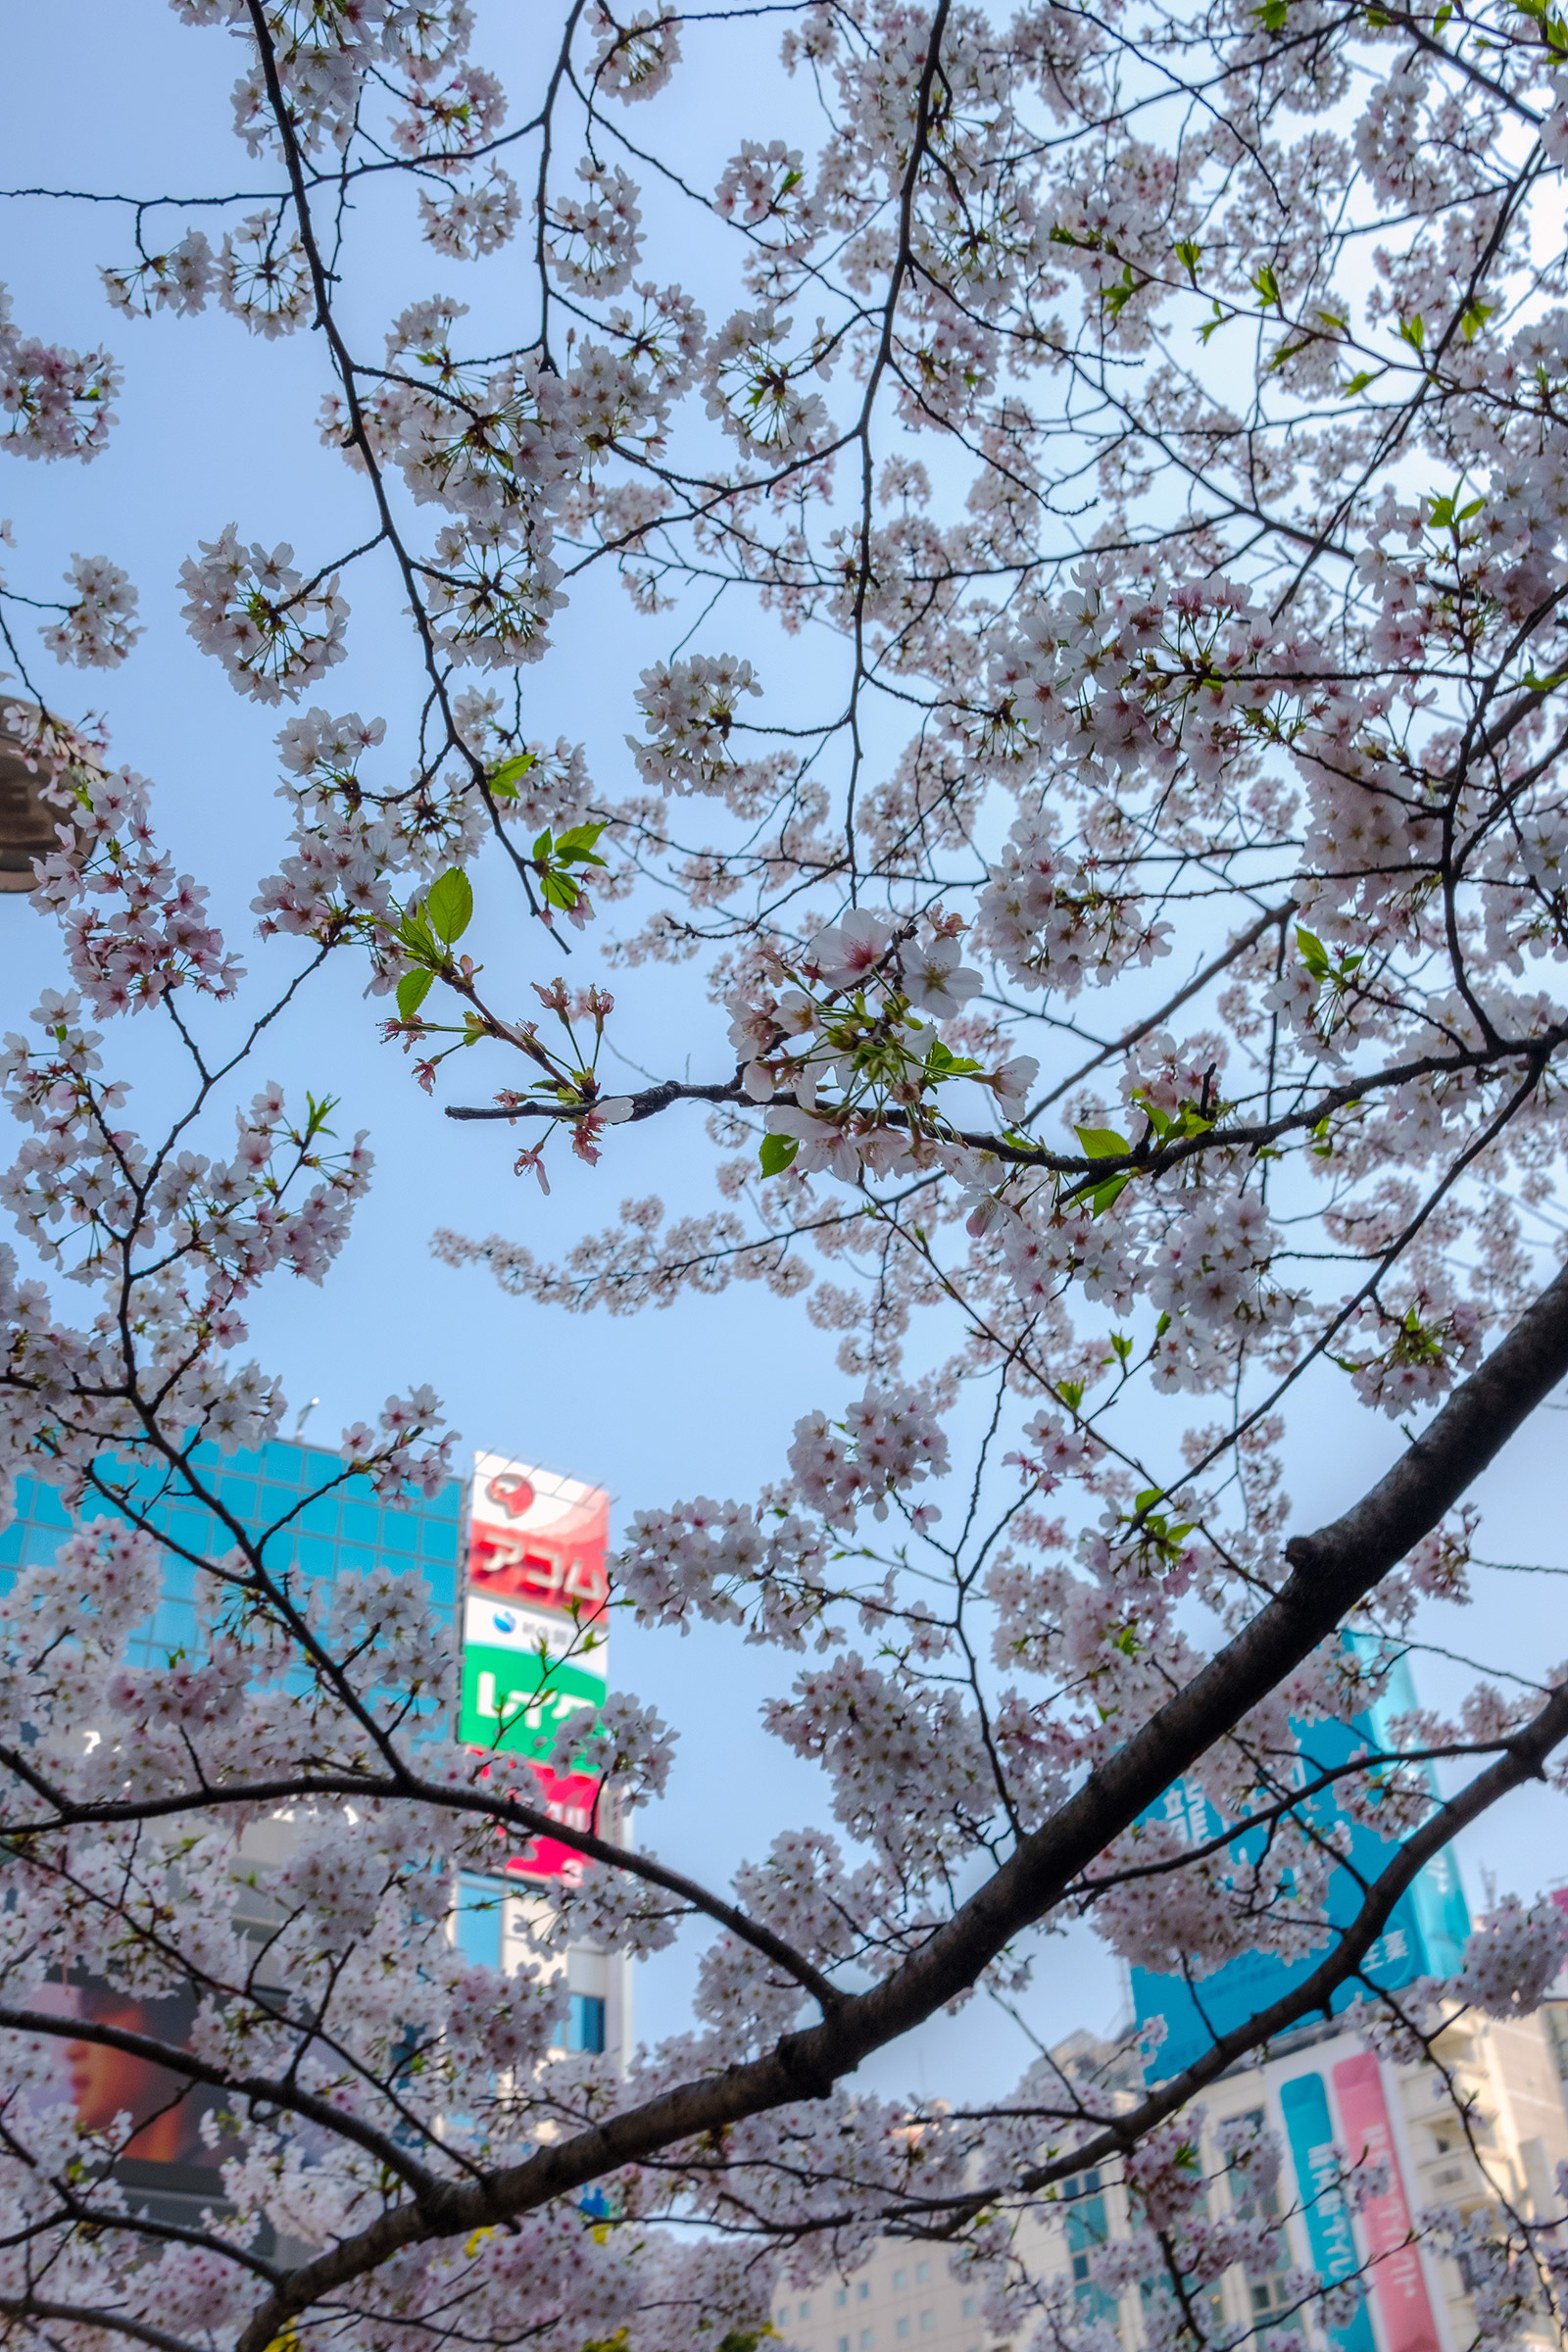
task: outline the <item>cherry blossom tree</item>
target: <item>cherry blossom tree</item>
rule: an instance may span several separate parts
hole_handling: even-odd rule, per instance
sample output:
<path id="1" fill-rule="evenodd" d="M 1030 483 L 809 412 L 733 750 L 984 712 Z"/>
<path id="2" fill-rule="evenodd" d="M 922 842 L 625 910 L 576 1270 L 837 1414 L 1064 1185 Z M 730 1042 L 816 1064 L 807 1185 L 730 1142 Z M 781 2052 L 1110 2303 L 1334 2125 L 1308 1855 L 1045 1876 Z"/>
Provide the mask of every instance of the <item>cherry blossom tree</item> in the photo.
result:
<path id="1" fill-rule="evenodd" d="M 1551 1907 L 1501 1905 L 1451 1981 L 1379 1992 L 1366 1955 L 1415 1873 L 1514 1788 L 1567 1771 L 1568 1671 L 1543 1654 L 1331 1775 L 1340 1810 L 1389 1834 L 1348 1926 L 1323 1913 L 1340 1847 L 1303 1811 L 1303 1730 L 1364 1716 L 1429 1599 L 1468 1594 L 1478 1476 L 1568 1372 L 1568 1272 L 1559 1270 L 1568 906 L 1568 298 L 1562 231 L 1568 30 L 1547 0 L 971 5 L 838 0 L 665 16 L 572 0 L 512 113 L 466 0 L 172 0 L 192 40 L 230 41 L 247 193 L 120 205 L 101 273 L 117 346 L 217 305 L 256 368 L 279 337 L 312 334 L 320 432 L 364 499 L 353 545 L 307 545 L 311 516 L 217 515 L 181 574 L 188 630 L 276 736 L 290 830 L 257 888 L 249 973 L 155 824 L 153 790 L 39 666 L 145 662 L 135 587 L 110 556 L 21 546 L 4 587 L 7 713 L 58 822 L 31 903 L 57 925 L 70 977 L 5 1044 L 5 1091 L 24 1133 L 5 1182 L 5 1459 L 83 1514 L 54 1562 L 18 1573 L 0 1653 L 0 2329 L 29 2349 L 623 2343 L 634 2352 L 758 2333 L 776 2282 L 838 2274 L 886 2232 L 934 2237 L 976 2283 L 995 2330 L 1071 2352 L 1107 2342 L 1019 2234 L 1089 2163 L 1120 2171 L 1133 2222 L 1104 2271 L 1155 2346 L 1207 2340 L 1205 2288 L 1236 2261 L 1280 2260 L 1282 2219 L 1216 2208 L 1182 2116 L 1214 2078 L 1358 1985 L 1369 2035 L 1416 2051 L 1459 2003 L 1510 2017 L 1535 2004 L 1564 1957 Z M 514 1236 L 436 1238 L 537 1308 L 630 1310 L 750 1280 L 841 1336 L 842 1394 L 804 1407 L 775 1485 L 740 1500 L 646 1498 L 616 1567 L 617 1601 L 651 1626 L 711 1621 L 799 1662 L 764 1733 L 820 1767 L 830 1828 L 794 1831 L 719 1888 L 667 1869 L 621 1827 L 667 1781 L 673 1741 L 652 1707 L 616 1693 L 586 1740 L 605 1807 L 593 1832 L 547 1824 L 529 1766 L 451 1741 L 452 1638 L 416 1579 L 382 1570 L 314 1600 L 223 1506 L 195 1449 L 272 1436 L 285 1399 L 244 1348 L 256 1287 L 329 1273 L 371 1162 L 253 1069 L 278 1012 L 345 957 L 366 974 L 418 1117 L 577 1198 L 594 1232 L 556 1265 Z M 871 2097 L 856 2067 L 980 1988 L 1017 2000 L 1069 1919 L 1132 1961 L 1202 1980 L 1241 1950 L 1313 1959 L 1305 1980 L 1173 2077 L 1121 2092 L 1039 2058 L 995 2107 Z M 220 2112 L 224 2202 L 198 2227 L 138 2216 L 114 2167 L 128 2134 L 43 2095 L 62 2033 L 147 2058 Z M 560 2052 L 552 1935 L 652 1952 L 693 1919 L 710 1932 L 690 2034 L 616 2068 Z M 122 364 L 0 304 L 0 438 L 12 456 L 87 465 L 112 441 Z M 668 658 L 606 680 L 629 747 L 619 779 L 593 777 L 551 665 L 552 635 L 596 573 L 668 623 Z M 589 1863 L 513 1974 L 470 1966 L 449 1937 L 453 1878 L 548 1828 Z M 699 1075 L 611 1091 L 615 1004 L 652 964 L 683 965 L 721 1041 Z M 1568 2250 L 1499 2187 L 1486 2244 L 1437 2221 L 1487 2274 L 1479 2325 L 1502 2340 L 1568 2291 Z M 1303 1417 L 1385 1418 L 1393 1466 L 1332 1525 L 1296 1526 L 1281 1452 Z M 405 609 L 415 725 L 329 707 L 359 580 L 381 566 Z M 148 1515 L 169 1496 L 204 1501 L 233 1545 L 195 1557 L 204 1646 L 154 1669 L 126 1663 L 172 1553 Z M 343 1434 L 342 1465 L 391 1500 L 448 1476 L 454 1441 L 425 1388 Z M 366 345 L 346 324 L 357 205 L 401 222 L 419 295 Z M 709 1208 L 599 1207 L 623 1125 L 656 1121 Z M 139 1996 L 192 1994 L 184 2039 L 59 2019 L 41 1989 L 74 1967 Z M 168 1026 L 190 1084 L 173 1113 L 132 1128 L 116 1042 L 142 1017 Z M 473 356 L 458 287 L 488 265 L 529 273 L 515 348 Z M 706 179 L 668 113 L 688 79 L 760 117 Z M 478 892 L 514 906 L 512 956 L 483 972 L 463 946 Z M 1224 1830 L 1184 1845 L 1159 1802 L 1186 1776 Z M 811 695 L 768 696 L 780 631 L 814 647 Z M 287 1858 L 258 1864 L 258 1836 L 288 1811 Z"/>

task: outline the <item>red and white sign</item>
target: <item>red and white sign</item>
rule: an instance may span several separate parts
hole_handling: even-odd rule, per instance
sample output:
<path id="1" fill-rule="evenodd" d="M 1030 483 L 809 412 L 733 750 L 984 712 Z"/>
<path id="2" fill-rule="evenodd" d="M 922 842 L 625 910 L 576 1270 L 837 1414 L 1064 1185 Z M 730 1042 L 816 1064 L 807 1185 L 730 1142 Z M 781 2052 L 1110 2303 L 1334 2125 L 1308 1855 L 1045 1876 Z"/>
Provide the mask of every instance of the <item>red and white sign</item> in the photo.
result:
<path id="1" fill-rule="evenodd" d="M 470 1591 L 567 1612 L 575 1603 L 582 1623 L 600 1614 L 608 1597 L 609 1496 L 603 1490 L 509 1457 L 480 1452 L 476 1457 L 469 1525 L 467 1574 Z"/>
<path id="2" fill-rule="evenodd" d="M 498 1680 L 507 1653 L 524 1653 L 540 1690 L 559 1681 L 578 1704 L 601 1704 L 607 1668 L 609 1496 L 603 1490 L 512 1457 L 480 1452 L 475 1458 L 468 1528 L 465 1620 L 465 1688 Z M 597 1778 L 580 1773 L 559 1773 L 535 1761 L 542 1810 L 565 1828 L 587 1832 L 602 1791 Z M 504 1868 L 523 1878 L 580 1880 L 586 1864 L 575 1848 L 543 1835 Z M 585 1675 L 598 1683 L 598 1700 L 586 1700 L 577 1686 Z M 590 1625 L 595 1631 L 591 1648 L 583 1640 Z"/>
<path id="3" fill-rule="evenodd" d="M 1377 2058 L 1368 2052 L 1336 2064 L 1332 2071 L 1345 2142 L 1352 2165 L 1365 2155 L 1372 2163 L 1388 2165 L 1388 2187 L 1362 2207 L 1360 2217 L 1379 2309 L 1389 2352 L 1441 2352 L 1441 2342 L 1429 2298 L 1418 2248 L 1410 2240 L 1410 2215 Z"/>
<path id="4" fill-rule="evenodd" d="M 586 1834 L 595 1828 L 594 1812 L 601 1798 L 601 1785 L 595 1777 L 583 1775 L 559 1775 L 541 1766 L 535 1766 L 546 1813 L 565 1826 Z M 525 1853 L 508 1863 L 509 1874 L 534 1878 L 559 1878 L 570 1884 L 579 1883 L 588 1865 L 576 1849 L 546 1836 L 539 1837 Z"/>

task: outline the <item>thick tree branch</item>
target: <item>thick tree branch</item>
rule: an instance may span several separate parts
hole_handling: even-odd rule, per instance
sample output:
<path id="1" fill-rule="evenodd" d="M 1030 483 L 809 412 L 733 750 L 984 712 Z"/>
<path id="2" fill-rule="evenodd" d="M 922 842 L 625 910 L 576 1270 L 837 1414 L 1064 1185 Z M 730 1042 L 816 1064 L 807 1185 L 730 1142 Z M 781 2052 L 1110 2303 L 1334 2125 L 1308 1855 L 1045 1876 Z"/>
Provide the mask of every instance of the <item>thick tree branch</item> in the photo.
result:
<path id="1" fill-rule="evenodd" d="M 886 1980 L 815 2027 L 786 2035 L 769 2054 L 672 2090 L 557 2144 L 480 2183 L 437 2192 L 432 2208 L 400 2207 L 302 2268 L 249 2324 L 237 2352 L 263 2352 L 289 2319 L 432 2231 L 444 2236 L 485 2226 L 579 2190 L 605 2174 L 770 2109 L 827 2095 L 834 2082 L 967 1988 L 1011 1938 L 1049 1913 L 1102 1850 L 1333 1632 L 1345 1615 L 1427 1534 L 1568 1372 L 1568 1276 L 1567 1269 L 1552 1281 L 1481 1367 L 1450 1396 L 1424 1435 L 1349 1513 L 1287 1546 L 1292 1575 L 1250 1624 L 1109 1758 L 928 1941 Z M 1490 1768 L 1493 1776 L 1539 1771 L 1539 1756 L 1528 1747 Z M 1544 1714 L 1553 1739 L 1567 1699 L 1556 1693 Z"/>

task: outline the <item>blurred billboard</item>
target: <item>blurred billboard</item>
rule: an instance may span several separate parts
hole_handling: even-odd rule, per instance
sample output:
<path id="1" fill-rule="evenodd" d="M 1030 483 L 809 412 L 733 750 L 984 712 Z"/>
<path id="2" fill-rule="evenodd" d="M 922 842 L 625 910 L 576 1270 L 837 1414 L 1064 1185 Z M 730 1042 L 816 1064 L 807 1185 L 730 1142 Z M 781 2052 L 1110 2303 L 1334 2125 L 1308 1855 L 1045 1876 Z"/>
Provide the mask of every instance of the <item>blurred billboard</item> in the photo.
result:
<path id="1" fill-rule="evenodd" d="M 607 1685 L 609 1494 L 601 1489 L 510 1456 L 481 1452 L 475 1458 L 468 1525 L 459 1738 L 475 1749 L 524 1754 L 539 1778 L 545 1810 L 564 1826 L 586 1831 L 591 1825 L 598 1785 L 593 1776 L 552 1764 L 562 1730 L 575 1715 L 590 1718 L 603 1705 Z M 558 1840 L 543 1836 L 508 1865 L 508 1875 L 539 1879 L 577 1878 L 584 1867 L 578 1854 Z"/>

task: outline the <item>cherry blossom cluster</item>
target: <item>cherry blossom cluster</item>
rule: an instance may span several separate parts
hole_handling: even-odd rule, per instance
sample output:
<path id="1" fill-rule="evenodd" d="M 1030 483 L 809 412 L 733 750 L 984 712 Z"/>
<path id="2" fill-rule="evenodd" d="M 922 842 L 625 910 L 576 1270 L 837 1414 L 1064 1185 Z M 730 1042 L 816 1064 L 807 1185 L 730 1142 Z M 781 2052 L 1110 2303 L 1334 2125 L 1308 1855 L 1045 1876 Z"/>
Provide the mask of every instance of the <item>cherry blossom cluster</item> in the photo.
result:
<path id="1" fill-rule="evenodd" d="M 1466 1946 L 1463 1968 L 1452 1988 L 1458 1996 L 1492 2016 L 1506 2019 L 1533 2013 L 1568 1959 L 1568 1917 L 1549 1898 L 1527 1907 L 1511 1896 L 1486 1918 Z"/>
<path id="2" fill-rule="evenodd" d="M 46 645 L 59 661 L 82 667 L 112 669 L 119 666 L 144 632 L 135 617 L 139 594 L 124 570 L 103 557 L 74 557 L 65 577 L 74 594 L 59 619 L 41 630 Z"/>
<path id="3" fill-rule="evenodd" d="M 116 417 L 110 405 L 120 387 L 121 373 L 109 354 L 95 350 L 84 355 L 21 333 L 13 323 L 10 295 L 0 284 L 0 444 L 13 454 L 34 459 L 73 457 L 88 463 L 103 450 Z"/>
<path id="4" fill-rule="evenodd" d="M 182 614 L 199 647 L 219 659 L 237 691 L 269 706 L 298 696 L 343 657 L 348 606 L 339 592 L 337 574 L 307 581 L 293 565 L 293 548 L 283 543 L 270 553 L 259 543 L 243 548 L 231 523 L 212 542 L 202 542 L 200 560 L 190 559 L 181 565 L 181 582 L 188 596 Z"/>
<path id="5" fill-rule="evenodd" d="M 127 769 L 106 773 L 86 741 L 23 736 L 48 802 L 57 811 L 58 850 L 37 863 L 33 905 L 60 921 L 73 981 L 84 992 L 96 1016 L 154 1005 L 182 984 L 218 998 L 233 994 L 241 968 L 207 916 L 207 891 L 190 876 L 178 874 L 151 828 L 148 782 Z"/>
<path id="6" fill-rule="evenodd" d="M 819 1410 L 799 1420 L 789 1453 L 790 1468 L 803 1499 L 831 1526 L 852 1524 L 861 1504 L 869 1501 L 876 1519 L 888 1517 L 888 1495 L 933 1475 L 940 1476 L 948 1466 L 948 1442 L 940 1424 L 912 1394 L 867 1392 L 836 1426 Z"/>

